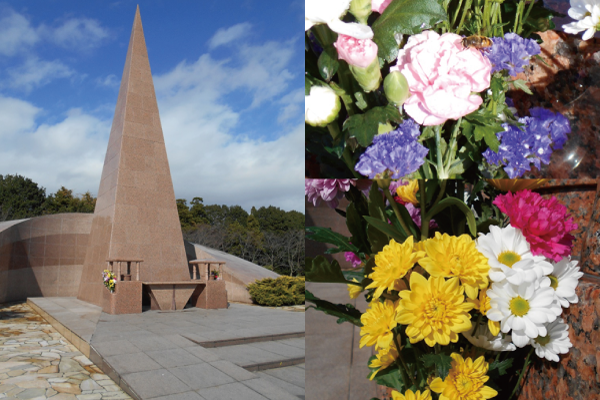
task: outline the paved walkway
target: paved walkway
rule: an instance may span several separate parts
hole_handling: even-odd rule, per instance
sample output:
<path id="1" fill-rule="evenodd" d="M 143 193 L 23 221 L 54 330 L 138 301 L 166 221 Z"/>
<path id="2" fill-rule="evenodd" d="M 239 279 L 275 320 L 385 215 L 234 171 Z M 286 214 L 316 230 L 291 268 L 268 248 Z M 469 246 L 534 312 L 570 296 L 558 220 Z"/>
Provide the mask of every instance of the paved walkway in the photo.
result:
<path id="1" fill-rule="evenodd" d="M 217 310 L 190 309 L 178 312 L 147 311 L 141 314 L 127 315 L 110 315 L 104 313 L 97 307 L 73 298 L 37 298 L 28 300 L 59 323 L 67 327 L 75 342 L 80 338 L 82 348 L 89 345 L 90 359 L 119 385 L 135 398 L 173 400 L 177 399 L 218 400 L 236 399 L 261 400 L 266 399 L 297 400 L 304 397 L 302 382 L 305 370 L 299 366 L 289 369 L 282 368 L 277 372 L 260 370 L 266 361 L 284 364 L 291 360 L 298 365 L 304 361 L 299 341 L 304 332 L 304 313 L 237 304 L 231 304 L 229 309 Z M 229 347 L 238 348 L 237 358 L 245 360 L 244 368 L 231 362 Z M 95 320 L 93 333 L 87 342 L 87 336 Z M 257 367 L 256 373 L 246 369 L 248 365 Z"/>
<path id="2" fill-rule="evenodd" d="M 74 400 L 131 399 L 111 379 L 29 307 L 25 304 L 0 305 L 0 399 L 35 399 Z"/>
<path id="3" fill-rule="evenodd" d="M 372 348 L 359 349 L 360 329 L 349 323 L 337 324 L 337 319 L 321 312 L 311 309 L 306 312 L 306 344 L 307 348 L 306 363 L 307 367 L 306 382 L 307 386 L 306 399 L 333 400 L 367 400 L 376 396 L 376 383 L 367 379 L 369 372 L 367 365 L 372 353 Z M 307 282 L 307 288 L 316 296 L 334 303 L 352 304 L 364 313 L 367 306 L 363 296 L 355 300 L 350 299 L 345 285 L 337 284 L 327 284 Z"/>

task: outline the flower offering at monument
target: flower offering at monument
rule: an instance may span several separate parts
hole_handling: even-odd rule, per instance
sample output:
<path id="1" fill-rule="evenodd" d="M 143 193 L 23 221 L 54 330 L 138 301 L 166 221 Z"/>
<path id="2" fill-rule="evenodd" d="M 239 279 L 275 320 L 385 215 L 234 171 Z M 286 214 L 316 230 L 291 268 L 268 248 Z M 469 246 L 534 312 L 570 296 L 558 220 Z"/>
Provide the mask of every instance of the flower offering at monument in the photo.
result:
<path id="1" fill-rule="evenodd" d="M 343 271 L 338 262 L 321 256 L 306 259 L 306 278 L 313 282 L 334 282 L 346 284 L 350 298 L 364 297 L 368 303 L 366 310 L 359 310 L 349 305 L 333 304 L 307 291 L 306 298 L 318 310 L 360 327 L 360 347 L 372 347 L 375 355 L 369 360 L 369 379 L 394 390 L 390 395 L 395 399 L 508 399 L 515 395 L 534 357 L 556 362 L 572 347 L 564 310 L 578 301 L 576 287 L 583 274 L 571 256 L 574 232 L 578 227 L 564 205 L 552 196 L 543 196 L 529 189 L 503 193 L 486 181 L 468 184 L 463 181 L 418 180 L 400 184 L 386 180 L 374 180 L 367 195 L 351 184 L 344 193 L 348 203 L 344 210 L 338 210 L 345 218 L 351 237 L 346 237 L 327 228 L 307 226 L 307 239 L 331 244 L 326 253 L 351 252 L 361 263 Z M 421 210 L 418 223 L 410 216 L 409 207 Z M 409 200 L 398 202 L 393 193 Z M 435 217 L 436 225 L 429 224 Z"/>
<path id="2" fill-rule="evenodd" d="M 564 148 L 571 132 L 569 115 L 563 115 L 556 109 L 529 106 L 518 116 L 511 99 L 519 98 L 520 92 L 532 94 L 522 72 L 544 67 L 540 44 L 542 40 L 539 33 L 556 28 L 552 20 L 556 13 L 545 6 L 544 1 L 514 0 L 503 1 L 375 0 L 342 0 L 330 1 L 306 0 L 305 20 L 305 123 L 307 157 L 321 166 L 317 176 L 314 168 L 311 177 L 335 178 L 406 179 L 493 178 L 518 178 L 547 166 L 554 151 Z M 589 40 L 600 24 L 600 6 L 591 0 L 572 0 L 569 15 L 578 21 L 564 26 L 565 32 L 576 33 L 586 30 L 582 39 Z"/>
<path id="3" fill-rule="evenodd" d="M 114 292 L 117 280 L 116 275 L 112 272 L 108 270 L 104 270 L 102 274 L 103 276 L 103 281 L 106 288 L 112 293 Z"/>

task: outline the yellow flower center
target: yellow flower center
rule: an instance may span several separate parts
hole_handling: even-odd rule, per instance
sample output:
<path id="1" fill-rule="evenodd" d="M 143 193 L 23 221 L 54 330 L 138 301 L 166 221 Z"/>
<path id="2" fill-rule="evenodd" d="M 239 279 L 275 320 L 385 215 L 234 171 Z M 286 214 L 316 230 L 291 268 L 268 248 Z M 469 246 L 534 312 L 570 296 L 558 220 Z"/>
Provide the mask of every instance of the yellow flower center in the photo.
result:
<path id="1" fill-rule="evenodd" d="M 431 321 L 436 322 L 443 322 L 445 318 L 446 312 L 446 306 L 440 301 L 438 299 L 434 299 L 432 302 L 428 303 L 425 307 L 425 311 L 427 316 Z"/>
<path id="2" fill-rule="evenodd" d="M 543 346 L 544 346 L 550 342 L 550 336 L 549 334 L 545 336 L 538 336 L 535 340 L 537 343 Z"/>
<path id="3" fill-rule="evenodd" d="M 461 395 L 465 395 L 469 393 L 473 388 L 473 383 L 471 379 L 467 376 L 463 375 L 458 376 L 456 382 L 456 387 L 457 389 Z"/>
<path id="4" fill-rule="evenodd" d="M 521 260 L 521 256 L 511 251 L 505 251 L 500 254 L 498 258 L 498 261 L 507 266 L 512 268 L 512 266 L 516 263 Z"/>
<path id="5" fill-rule="evenodd" d="M 529 302 L 519 296 L 512 299 L 509 304 L 510 312 L 511 310 L 512 314 L 520 317 L 526 315 L 528 312 L 530 308 Z"/>
<path id="6" fill-rule="evenodd" d="M 551 282 L 550 285 L 552 288 L 556 290 L 558 286 L 559 283 L 558 278 L 552 275 L 547 276 L 549 277 Z"/>

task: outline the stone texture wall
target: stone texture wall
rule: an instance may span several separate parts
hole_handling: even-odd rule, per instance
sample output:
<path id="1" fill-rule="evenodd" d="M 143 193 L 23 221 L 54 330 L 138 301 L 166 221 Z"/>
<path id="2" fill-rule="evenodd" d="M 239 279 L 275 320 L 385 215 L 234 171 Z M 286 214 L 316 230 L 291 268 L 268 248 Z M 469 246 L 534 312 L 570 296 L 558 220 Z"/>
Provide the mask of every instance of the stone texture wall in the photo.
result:
<path id="1" fill-rule="evenodd" d="M 9 221 L 0 224 L 0 303 L 24 299 L 36 296 L 52 297 L 57 296 L 77 296 L 93 214 L 73 214 L 52 215 L 17 221 Z"/>

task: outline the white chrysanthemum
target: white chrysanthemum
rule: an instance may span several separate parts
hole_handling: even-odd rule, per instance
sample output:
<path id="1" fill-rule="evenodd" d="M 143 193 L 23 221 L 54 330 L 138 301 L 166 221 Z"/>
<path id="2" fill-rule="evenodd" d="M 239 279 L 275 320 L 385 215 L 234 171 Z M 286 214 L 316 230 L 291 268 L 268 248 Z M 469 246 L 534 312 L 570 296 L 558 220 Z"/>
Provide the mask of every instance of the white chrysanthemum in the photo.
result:
<path id="1" fill-rule="evenodd" d="M 536 354 L 541 358 L 545 358 L 550 361 L 560 362 L 558 354 L 566 354 L 572 346 L 568 333 L 568 326 L 562 319 L 558 319 L 553 322 L 546 325 L 547 334 L 531 340 L 531 344 L 535 349 Z"/>
<path id="2" fill-rule="evenodd" d="M 504 351 L 512 351 L 516 350 L 516 346 L 512 343 L 512 339 L 510 335 L 504 335 L 500 333 L 495 337 L 490 331 L 487 324 L 480 324 L 474 335 L 470 335 L 473 331 L 473 324 L 477 322 L 472 322 L 472 327 L 467 331 L 462 333 L 472 345 L 485 349 L 499 352 Z"/>
<path id="3" fill-rule="evenodd" d="M 556 263 L 552 262 L 553 268 L 553 272 L 547 277 L 550 279 L 549 286 L 555 290 L 555 296 L 557 300 L 563 308 L 568 308 L 570 303 L 574 304 L 578 303 L 578 297 L 575 291 L 579 280 L 583 275 L 577 266 L 578 261 L 567 258 L 563 258 L 562 260 Z"/>
<path id="4" fill-rule="evenodd" d="M 327 24 L 332 31 L 359 39 L 371 39 L 373 36 L 373 31 L 369 26 L 356 23 L 348 23 L 341 21 L 341 17 L 349 10 L 351 0 L 305 0 L 305 31 L 309 29 L 314 25 L 319 24 Z"/>
<path id="5" fill-rule="evenodd" d="M 507 281 L 500 283 L 493 283 L 492 288 L 487 290 L 487 295 L 490 299 L 490 309 L 487 313 L 487 317 L 493 321 L 499 321 L 502 332 L 507 333 L 512 330 L 512 341 L 516 346 L 521 348 L 528 344 L 530 340 L 547 334 L 545 324 L 554 321 L 557 317 L 556 311 L 560 309 L 560 304 L 554 301 L 554 291 L 545 281 L 543 286 L 538 281 L 532 284 L 526 283 L 519 285 L 514 285 Z M 545 276 L 542 281 L 549 280 Z"/>
<path id="6" fill-rule="evenodd" d="M 513 284 L 518 285 L 524 282 L 531 283 L 538 280 L 545 275 L 550 274 L 553 270 L 552 265 L 546 260 L 544 256 L 534 256 L 530 250 L 530 246 L 523 235 L 520 229 L 510 226 L 503 228 L 495 226 L 491 226 L 488 234 L 480 236 L 477 240 L 477 248 L 488 260 L 490 266 L 489 275 L 490 279 L 494 282 L 501 282 L 505 280 Z"/>
<path id="7" fill-rule="evenodd" d="M 568 12 L 569 16 L 578 21 L 563 25 L 564 32 L 573 34 L 577 34 L 582 31 L 586 31 L 582 37 L 583 40 L 587 40 L 593 37 L 596 31 L 600 30 L 600 0 L 571 0 L 571 7 Z"/>
<path id="8" fill-rule="evenodd" d="M 324 86 L 312 86 L 310 92 L 309 96 L 305 96 L 305 122 L 310 125 L 323 127 L 335 120 L 341 108 L 341 103 L 339 98 L 335 92 L 331 88 Z"/>

